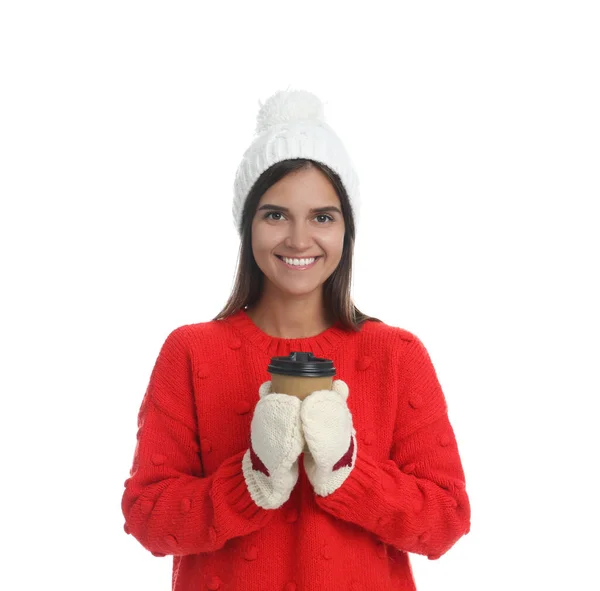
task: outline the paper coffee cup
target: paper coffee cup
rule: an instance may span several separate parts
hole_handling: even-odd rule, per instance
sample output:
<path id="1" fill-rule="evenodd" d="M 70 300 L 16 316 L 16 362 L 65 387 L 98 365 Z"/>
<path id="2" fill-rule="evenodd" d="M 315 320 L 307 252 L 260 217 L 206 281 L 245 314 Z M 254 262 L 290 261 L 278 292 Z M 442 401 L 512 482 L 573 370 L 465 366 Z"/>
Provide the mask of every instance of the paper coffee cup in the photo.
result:
<path id="1" fill-rule="evenodd" d="M 275 393 L 283 393 L 297 397 L 302 400 L 314 391 L 331 389 L 336 371 L 332 360 L 316 357 L 310 352 L 293 352 L 288 356 L 272 357 L 267 370 L 271 375 L 271 391 Z"/>

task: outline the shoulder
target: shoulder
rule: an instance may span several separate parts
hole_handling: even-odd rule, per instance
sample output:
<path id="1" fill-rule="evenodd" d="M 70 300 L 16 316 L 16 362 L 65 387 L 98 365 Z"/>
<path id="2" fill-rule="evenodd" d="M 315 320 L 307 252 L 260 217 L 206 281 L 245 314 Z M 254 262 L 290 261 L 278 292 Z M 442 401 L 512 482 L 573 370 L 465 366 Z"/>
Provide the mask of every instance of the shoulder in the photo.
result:
<path id="1" fill-rule="evenodd" d="M 222 320 L 212 320 L 210 321 L 192 323 L 180 325 L 170 331 L 165 339 L 165 343 L 169 343 L 178 344 L 192 349 L 205 348 L 207 347 L 214 350 L 215 346 L 229 342 L 235 338 L 235 332 L 231 326 L 226 322 Z"/>
<path id="2" fill-rule="evenodd" d="M 364 325 L 365 340 L 360 344 L 387 356 L 391 362 L 401 365 L 414 364 L 419 366 L 432 364 L 431 357 L 427 348 L 420 337 L 414 332 L 403 327 L 390 325 L 383 322 L 366 321 Z"/>
<path id="3" fill-rule="evenodd" d="M 363 324 L 362 331 L 366 335 L 371 335 L 386 339 L 402 347 L 404 343 L 420 342 L 420 340 L 416 334 L 405 328 L 391 325 L 382 321 L 378 322 L 372 320 L 368 320 Z"/>

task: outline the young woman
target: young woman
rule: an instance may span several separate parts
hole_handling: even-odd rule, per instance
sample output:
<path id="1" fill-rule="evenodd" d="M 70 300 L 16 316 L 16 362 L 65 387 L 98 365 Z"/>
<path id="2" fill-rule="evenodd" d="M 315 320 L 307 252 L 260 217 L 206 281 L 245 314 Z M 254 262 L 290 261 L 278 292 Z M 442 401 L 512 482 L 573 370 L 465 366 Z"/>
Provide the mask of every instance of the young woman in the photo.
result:
<path id="1" fill-rule="evenodd" d="M 137 446 L 122 500 L 125 530 L 156 556 L 173 555 L 173 590 L 290 591 L 415 590 L 408 553 L 415 552 L 437 560 L 470 528 L 470 509 L 461 462 L 443 391 L 425 346 L 415 334 L 359 312 L 350 296 L 352 258 L 359 205 L 357 176 L 342 142 L 324 120 L 322 103 L 311 92 L 287 90 L 275 93 L 260 107 L 255 138 L 236 173 L 233 215 L 242 243 L 234 291 L 224 309 L 212 321 L 180 326 L 168 335 L 158 355 L 138 416 Z M 337 372 L 331 390 L 316 390 L 303 400 L 272 390 L 267 367 L 273 356 L 286 356 L 295 351 L 306 351 L 333 361 Z"/>

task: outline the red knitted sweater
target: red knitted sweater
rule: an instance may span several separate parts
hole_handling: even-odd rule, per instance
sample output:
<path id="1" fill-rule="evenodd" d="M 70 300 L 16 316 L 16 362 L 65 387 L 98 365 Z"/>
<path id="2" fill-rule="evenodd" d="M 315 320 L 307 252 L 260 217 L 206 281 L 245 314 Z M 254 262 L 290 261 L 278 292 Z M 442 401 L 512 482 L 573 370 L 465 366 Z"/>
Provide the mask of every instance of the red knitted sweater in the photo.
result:
<path id="1" fill-rule="evenodd" d="M 158 355 L 138 415 L 137 445 L 122 499 L 125 530 L 156 556 L 173 555 L 173 591 L 361 591 L 415 590 L 408 552 L 421 554 L 437 560 L 470 528 L 470 506 L 455 436 L 448 418 L 446 401 L 426 348 L 414 333 L 379 322 L 367 321 L 358 333 L 344 330 L 338 323 L 316 336 L 298 339 L 273 338 L 260 330 L 243 310 L 228 319 L 181 326 L 168 335 Z M 350 390 L 348 402 L 357 436 L 357 456 L 354 468 L 342 486 L 327 498 L 315 495 L 300 460 L 300 478 L 288 501 L 280 509 L 266 510 L 257 506 L 248 493 L 242 470 L 242 458 L 250 443 L 250 426 L 260 384 L 271 378 L 266 369 L 272 355 L 286 356 L 293 351 L 306 351 L 334 360 L 336 379 L 344 379 Z"/>

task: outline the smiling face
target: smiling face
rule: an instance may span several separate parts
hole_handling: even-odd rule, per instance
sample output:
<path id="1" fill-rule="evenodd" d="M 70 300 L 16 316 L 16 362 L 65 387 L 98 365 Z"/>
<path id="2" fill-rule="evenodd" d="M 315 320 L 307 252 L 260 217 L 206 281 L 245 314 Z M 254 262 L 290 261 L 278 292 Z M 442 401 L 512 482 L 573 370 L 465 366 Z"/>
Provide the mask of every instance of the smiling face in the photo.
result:
<path id="1" fill-rule="evenodd" d="M 255 260 L 265 277 L 265 290 L 274 290 L 290 295 L 307 295 L 318 290 L 337 267 L 342 257 L 345 227 L 340 201 L 334 188 L 325 175 L 316 168 L 307 168 L 290 173 L 273 185 L 262 195 L 252 222 L 252 249 Z M 317 257 L 314 262 L 304 260 L 300 266 L 287 265 L 280 257 L 303 259 Z"/>

